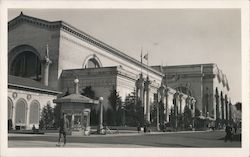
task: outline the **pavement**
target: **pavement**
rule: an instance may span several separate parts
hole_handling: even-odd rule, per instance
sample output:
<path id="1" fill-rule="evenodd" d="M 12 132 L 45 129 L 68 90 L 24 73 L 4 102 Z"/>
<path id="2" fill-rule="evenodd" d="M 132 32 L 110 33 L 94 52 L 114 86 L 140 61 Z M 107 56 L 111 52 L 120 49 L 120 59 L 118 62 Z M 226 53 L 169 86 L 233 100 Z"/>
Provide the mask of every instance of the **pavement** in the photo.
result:
<path id="1" fill-rule="evenodd" d="M 192 147 L 215 148 L 223 148 L 234 147 L 238 148 L 241 147 L 241 141 L 226 142 L 225 143 L 223 139 L 225 135 L 224 131 L 184 131 L 180 132 L 160 132 L 140 133 L 134 132 L 114 134 L 101 135 L 79 136 L 67 136 L 67 143 L 65 147 L 69 147 L 94 148 L 130 148 L 153 147 Z M 58 133 L 48 133 L 43 135 L 29 134 L 8 134 L 8 146 L 11 147 L 57 147 Z"/>

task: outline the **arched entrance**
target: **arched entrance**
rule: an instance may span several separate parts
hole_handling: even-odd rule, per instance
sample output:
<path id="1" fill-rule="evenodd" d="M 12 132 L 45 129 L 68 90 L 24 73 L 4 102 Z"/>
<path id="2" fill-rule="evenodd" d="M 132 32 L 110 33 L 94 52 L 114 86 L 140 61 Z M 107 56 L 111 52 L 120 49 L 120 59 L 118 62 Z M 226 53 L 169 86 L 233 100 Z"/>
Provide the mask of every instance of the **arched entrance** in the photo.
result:
<path id="1" fill-rule="evenodd" d="M 9 97 L 8 99 L 8 120 L 11 119 L 12 119 L 13 113 L 13 103 L 11 99 Z"/>
<path id="2" fill-rule="evenodd" d="M 23 77 L 28 78 L 30 78 L 37 81 L 41 81 L 41 60 L 38 52 L 32 47 L 28 45 L 22 45 L 15 48 L 8 54 L 9 56 L 9 74 L 11 75 Z"/>
<path id="3" fill-rule="evenodd" d="M 15 120 L 16 128 L 17 130 L 23 128 L 21 127 L 25 127 L 26 125 L 27 109 L 26 111 L 27 105 L 27 104 L 25 100 L 23 99 L 19 99 L 16 104 L 15 111 Z"/>
<path id="4" fill-rule="evenodd" d="M 32 101 L 32 102 L 30 106 L 30 112 L 29 123 L 33 125 L 37 125 L 39 124 L 40 112 L 40 103 L 36 100 Z"/>
<path id="5" fill-rule="evenodd" d="M 13 113 L 13 104 L 12 100 L 8 97 L 8 130 L 14 129 L 13 128 L 13 123 L 12 119 Z"/>

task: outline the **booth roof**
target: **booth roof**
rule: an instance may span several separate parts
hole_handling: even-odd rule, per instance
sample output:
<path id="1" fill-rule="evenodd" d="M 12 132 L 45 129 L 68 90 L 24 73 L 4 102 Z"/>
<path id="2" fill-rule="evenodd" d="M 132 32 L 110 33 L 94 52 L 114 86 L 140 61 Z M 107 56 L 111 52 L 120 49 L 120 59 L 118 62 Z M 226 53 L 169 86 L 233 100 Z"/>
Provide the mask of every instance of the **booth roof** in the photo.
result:
<path id="1" fill-rule="evenodd" d="M 61 98 L 56 99 L 52 102 L 57 103 L 79 103 L 94 104 L 98 104 L 99 102 L 98 100 L 94 100 L 85 96 L 78 94 L 72 94 L 65 96 Z"/>

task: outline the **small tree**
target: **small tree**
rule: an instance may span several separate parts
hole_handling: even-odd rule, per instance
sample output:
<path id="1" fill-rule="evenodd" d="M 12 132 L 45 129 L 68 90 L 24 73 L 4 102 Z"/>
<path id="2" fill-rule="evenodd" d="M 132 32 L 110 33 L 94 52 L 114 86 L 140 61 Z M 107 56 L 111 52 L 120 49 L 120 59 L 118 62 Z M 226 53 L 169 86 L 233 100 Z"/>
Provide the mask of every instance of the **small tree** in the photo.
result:
<path id="1" fill-rule="evenodd" d="M 117 125 L 121 124 L 121 118 L 117 116 L 120 114 L 118 113 L 119 111 L 118 109 L 120 108 L 122 104 L 121 97 L 120 98 L 119 94 L 115 88 L 113 86 L 113 88 L 110 92 L 110 96 L 108 98 L 109 103 L 111 107 L 111 109 L 108 109 L 107 112 L 107 124 L 110 125 Z"/>
<path id="2" fill-rule="evenodd" d="M 83 95 L 87 97 L 92 99 L 96 99 L 95 93 L 91 86 L 89 86 L 85 87 L 83 90 L 82 88 L 81 95 Z M 98 118 L 98 114 L 95 108 L 96 107 L 92 107 L 91 109 L 90 118 L 90 125 L 98 125 L 98 120 L 99 120 Z"/>
<path id="3" fill-rule="evenodd" d="M 192 124 L 192 116 L 191 109 L 187 106 L 185 106 L 184 111 L 184 127 L 187 128 Z"/>
<path id="4" fill-rule="evenodd" d="M 237 102 L 235 105 L 235 106 L 238 111 L 242 111 L 242 103 L 241 102 Z"/>
<path id="5" fill-rule="evenodd" d="M 43 125 L 42 129 L 44 127 L 46 129 L 51 128 L 53 127 L 54 119 L 53 108 L 49 105 L 51 104 L 47 104 L 47 105 L 43 107 L 42 112 L 41 118 L 41 122 Z"/>
<path id="6" fill-rule="evenodd" d="M 164 110 L 164 102 L 163 104 L 161 100 L 159 103 L 159 120 L 160 124 L 164 124 L 165 119 Z"/>
<path id="7" fill-rule="evenodd" d="M 92 99 L 96 99 L 94 89 L 93 91 L 91 86 L 89 86 L 85 87 L 83 90 L 82 88 L 81 95 L 83 95 L 87 97 Z"/>
<path id="8" fill-rule="evenodd" d="M 53 110 L 54 120 L 55 124 L 54 122 L 54 128 L 59 128 L 59 126 L 61 115 L 61 104 L 56 104 Z"/>

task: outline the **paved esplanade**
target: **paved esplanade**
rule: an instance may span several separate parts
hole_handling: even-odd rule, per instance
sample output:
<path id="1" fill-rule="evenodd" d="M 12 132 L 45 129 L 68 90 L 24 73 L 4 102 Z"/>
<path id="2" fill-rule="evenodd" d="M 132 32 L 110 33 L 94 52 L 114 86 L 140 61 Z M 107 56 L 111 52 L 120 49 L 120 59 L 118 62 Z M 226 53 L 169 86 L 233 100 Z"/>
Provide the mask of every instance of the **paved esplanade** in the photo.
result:
<path id="1" fill-rule="evenodd" d="M 225 135 L 225 131 L 210 131 L 208 132 L 181 132 L 175 133 L 177 132 L 169 133 L 150 133 L 146 134 L 142 133 L 139 134 L 135 132 L 133 133 L 122 134 L 104 135 L 92 135 L 87 137 L 71 136 L 67 136 L 67 143 L 66 147 L 113 147 L 111 148 L 118 147 L 125 147 L 123 148 L 136 147 L 208 147 L 212 148 L 223 147 L 241 147 L 241 141 L 226 142 L 225 143 L 223 139 Z M 9 134 L 9 141 L 8 143 L 9 147 L 55 147 L 58 139 L 58 134 L 33 135 L 19 135 Z"/>

